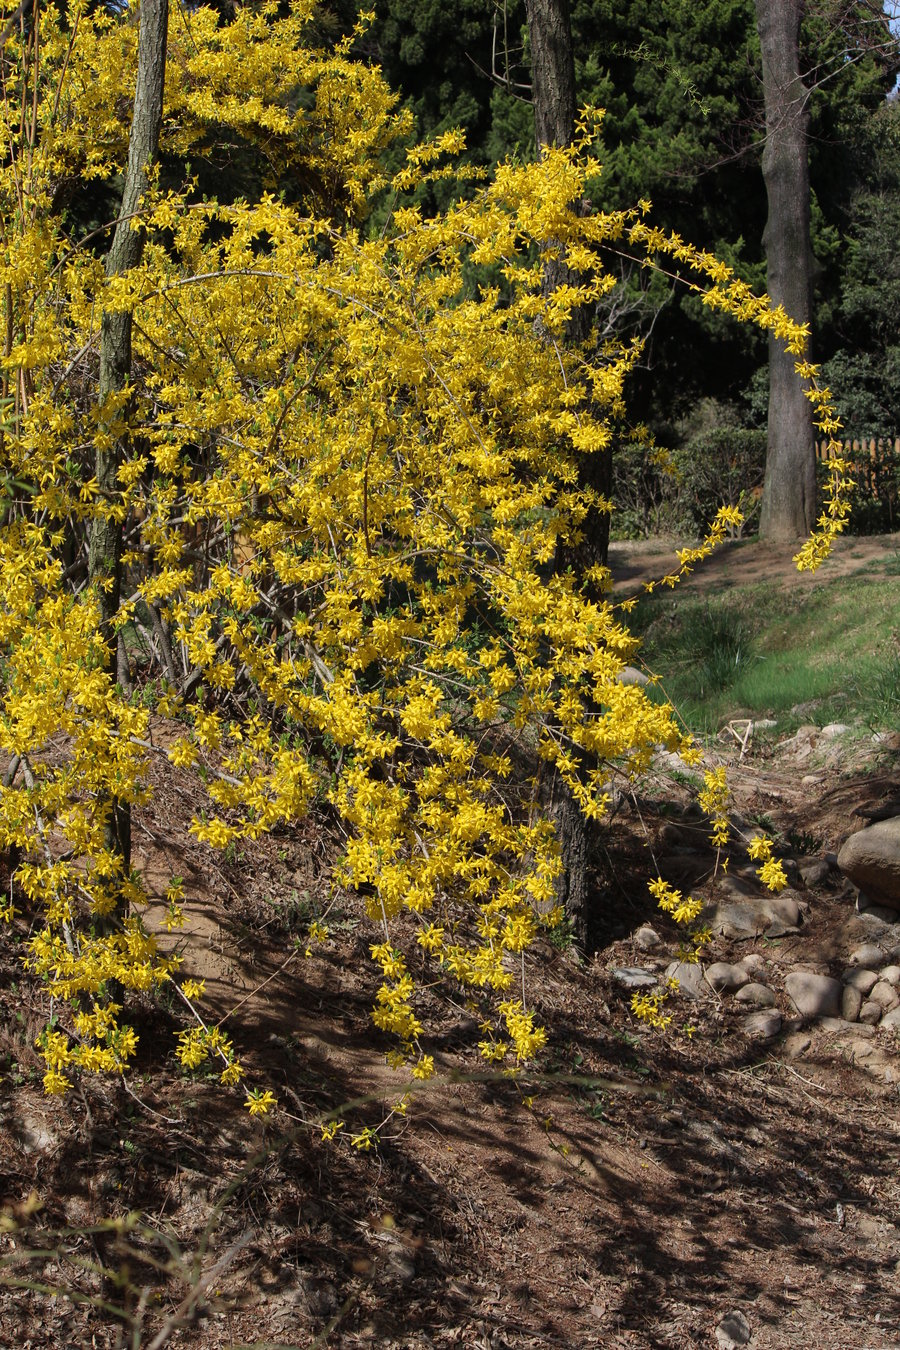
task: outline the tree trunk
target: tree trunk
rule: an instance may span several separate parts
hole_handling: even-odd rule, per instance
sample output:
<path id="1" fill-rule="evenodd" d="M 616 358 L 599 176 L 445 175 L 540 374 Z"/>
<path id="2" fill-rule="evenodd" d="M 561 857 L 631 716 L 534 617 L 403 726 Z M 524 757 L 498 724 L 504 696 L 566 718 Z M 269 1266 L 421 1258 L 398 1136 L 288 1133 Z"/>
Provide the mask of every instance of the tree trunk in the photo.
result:
<path id="1" fill-rule="evenodd" d="M 147 169 L 157 153 L 162 115 L 169 0 L 141 0 L 136 88 L 123 195 L 119 216 L 105 265 L 107 278 L 123 275 L 139 263 L 144 243 L 144 233 L 131 228 L 148 183 Z M 113 503 L 118 493 L 117 471 L 128 450 L 127 409 L 108 414 L 105 407 L 110 395 L 124 391 L 131 376 L 132 313 L 104 310 L 101 319 L 100 370 L 98 397 L 101 429 L 109 434 L 109 447 L 96 450 L 95 475 L 103 501 Z M 118 639 L 112 625 L 121 600 L 122 525 L 115 519 L 102 517 L 93 520 L 89 546 L 89 576 L 100 607 L 101 630 L 107 643 L 110 674 L 117 678 Z M 113 798 L 108 804 L 106 846 L 122 858 L 125 872 L 130 868 L 130 808 Z"/>
<path id="2" fill-rule="evenodd" d="M 562 148 L 573 142 L 576 111 L 574 57 L 568 0 L 525 0 L 531 53 L 532 90 L 537 154 L 540 158 L 546 147 Z M 583 950 L 590 947 L 588 871 L 592 830 L 571 791 L 554 768 L 543 788 L 546 808 L 553 823 L 561 850 L 564 869 L 557 887 L 557 901 L 563 905 L 577 943 Z M 582 573 L 593 564 L 606 562 L 608 543 L 609 519 L 605 513 L 592 512 L 585 524 L 583 544 L 576 546 L 559 545 L 555 562 L 557 570 Z M 610 454 L 583 456 L 579 465 L 579 482 L 608 496 L 611 479 Z M 546 295 L 564 283 L 577 284 L 578 280 L 561 256 L 546 263 L 543 284 Z M 584 342 L 590 330 L 591 316 L 587 309 L 574 314 L 567 325 L 568 342 Z"/>
<path id="3" fill-rule="evenodd" d="M 535 122 L 535 135 L 539 155 L 543 146 L 562 147 L 569 145 L 573 138 L 576 112 L 574 57 L 568 0 L 525 0 L 531 54 L 532 94 Z"/>
<path id="4" fill-rule="evenodd" d="M 812 265 L 808 152 L 808 93 L 799 73 L 799 32 L 804 0 L 756 0 L 757 25 L 761 43 L 766 129 L 762 166 L 768 201 L 768 217 L 763 239 L 766 254 L 768 294 L 797 322 L 810 324 L 812 311 Z M 780 341 L 769 335 L 769 401 L 767 457 L 759 535 L 775 542 L 793 540 L 810 533 L 816 512 L 815 447 L 812 409 L 794 370 L 796 356 L 785 353 Z"/>

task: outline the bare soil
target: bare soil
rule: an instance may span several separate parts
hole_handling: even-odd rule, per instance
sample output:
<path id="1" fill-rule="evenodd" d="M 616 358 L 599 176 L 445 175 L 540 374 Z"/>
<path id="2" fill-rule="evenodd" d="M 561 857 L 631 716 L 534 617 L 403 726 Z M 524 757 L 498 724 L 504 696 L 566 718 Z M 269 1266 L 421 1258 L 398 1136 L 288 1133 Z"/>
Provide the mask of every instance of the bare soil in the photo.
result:
<path id="1" fill-rule="evenodd" d="M 226 1022 L 253 1083 L 273 1088 L 281 1107 L 270 1123 L 254 1119 L 213 1080 L 177 1073 L 166 1047 L 185 1021 L 177 1008 L 149 1000 L 133 1012 L 142 1055 L 127 1084 L 91 1079 L 63 1100 L 43 1097 L 33 1039 L 51 1010 L 8 944 L 0 964 L 0 1197 L 8 1216 L 0 1241 L 0 1348 L 316 1346 L 516 1348 L 727 1347 L 719 1323 L 733 1310 L 745 1317 L 752 1350 L 887 1350 L 900 1345 L 900 1047 L 892 1033 L 799 1020 L 782 987 L 785 973 L 798 965 L 838 975 L 871 928 L 855 909 L 856 893 L 834 868 L 808 889 L 791 870 L 805 920 L 798 933 L 740 943 L 715 938 L 703 964 L 759 953 L 784 1020 L 780 1036 L 764 1044 L 747 1038 L 733 998 L 673 999 L 674 1025 L 663 1035 L 638 1024 L 611 972 L 620 966 L 664 967 L 679 941 L 645 889 L 672 824 L 696 825 L 688 789 L 660 773 L 622 804 L 609 826 L 594 881 L 599 949 L 587 959 L 543 941 L 529 956 L 529 994 L 550 1034 L 540 1071 L 517 1081 L 485 1074 L 472 1014 L 429 995 L 424 1009 L 439 1076 L 416 1095 L 407 1120 L 391 1123 L 376 1153 L 322 1140 L 318 1121 L 336 1107 L 351 1127 L 379 1123 L 406 1083 L 384 1065 L 385 1044 L 368 1018 L 378 975 L 367 955 L 373 935 L 351 897 L 338 898 L 327 943 L 304 956 L 309 902 L 324 902 L 340 837 L 327 817 L 312 819 L 227 859 L 196 843 L 185 829 L 193 804 L 191 777 L 160 760 L 153 768 L 156 796 L 135 822 L 136 861 L 161 881 L 176 870 L 187 879 L 191 925 L 190 972 L 208 980 L 207 1013 Z M 840 752 L 812 744 L 801 766 L 793 746 L 749 744 L 743 759 L 733 738 L 710 751 L 712 761 L 732 762 L 736 809 L 746 821 L 763 820 L 798 864 L 828 857 L 863 820 L 853 812 L 900 791 L 898 752 L 862 740 Z M 894 553 L 892 541 L 850 540 L 831 565 L 861 566 Z M 660 555 L 615 546 L 622 582 L 648 577 Z M 652 959 L 635 947 L 634 932 L 649 920 L 665 942 Z M 132 1213 L 141 1219 L 130 1235 L 110 1231 L 105 1221 Z M 758 556 L 739 544 L 721 562 L 720 585 L 731 562 Z M 711 856 L 694 892 L 715 895 Z M 884 929 L 900 948 L 900 924 Z"/>
<path id="2" fill-rule="evenodd" d="M 753 538 L 728 540 L 698 566 L 685 584 L 687 589 L 705 593 L 732 588 L 774 584 L 794 588 L 811 588 L 826 581 L 867 571 L 874 575 L 883 575 L 886 567 L 895 573 L 900 556 L 900 534 L 865 536 L 840 536 L 834 543 L 831 555 L 817 572 L 798 573 L 792 561 L 798 546 L 773 544 Z M 678 543 L 653 540 L 613 542 L 610 546 L 610 565 L 617 592 L 639 591 L 643 583 L 654 580 L 677 568 L 676 551 Z"/>

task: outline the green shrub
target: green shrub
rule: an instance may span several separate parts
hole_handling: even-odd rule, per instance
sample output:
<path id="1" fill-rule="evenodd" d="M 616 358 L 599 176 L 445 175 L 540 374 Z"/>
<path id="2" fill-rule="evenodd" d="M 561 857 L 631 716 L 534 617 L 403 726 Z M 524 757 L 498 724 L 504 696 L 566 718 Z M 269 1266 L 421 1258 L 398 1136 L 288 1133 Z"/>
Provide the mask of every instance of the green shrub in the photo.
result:
<path id="1" fill-rule="evenodd" d="M 722 409 L 723 424 L 701 429 L 670 454 L 668 468 L 660 454 L 645 444 L 624 444 L 615 449 L 613 461 L 613 499 L 617 503 L 612 526 L 617 538 L 643 538 L 663 534 L 687 537 L 699 536 L 720 505 L 738 506 L 745 515 L 744 534 L 758 515 L 764 472 L 767 433 L 729 425 L 727 410 Z"/>

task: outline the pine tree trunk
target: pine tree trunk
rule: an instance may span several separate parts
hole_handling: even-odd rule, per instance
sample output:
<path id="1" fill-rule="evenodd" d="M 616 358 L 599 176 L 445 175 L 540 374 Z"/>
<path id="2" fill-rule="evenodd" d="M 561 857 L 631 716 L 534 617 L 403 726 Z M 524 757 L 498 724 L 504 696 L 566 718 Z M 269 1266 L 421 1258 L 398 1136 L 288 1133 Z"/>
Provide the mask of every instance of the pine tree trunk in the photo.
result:
<path id="1" fill-rule="evenodd" d="M 107 278 L 123 275 L 139 263 L 144 246 L 144 232 L 131 227 L 148 183 L 147 170 L 157 151 L 162 115 L 169 0 L 141 0 L 136 90 L 124 187 L 119 217 L 105 265 Z M 103 501 L 114 502 L 118 493 L 117 471 L 128 450 L 127 408 L 108 416 L 104 409 L 110 395 L 125 390 L 132 373 L 132 313 L 104 310 L 101 319 L 100 372 L 98 397 L 101 430 L 109 433 L 109 446 L 96 450 L 95 475 Z M 89 576 L 100 607 L 101 630 L 108 646 L 110 674 L 117 678 L 118 639 L 112 625 L 121 601 L 122 525 L 116 520 L 102 517 L 93 520 L 89 545 Z M 130 867 L 131 836 L 130 807 L 114 799 L 108 803 L 105 846 L 122 858 L 125 873 Z M 120 911 L 113 919 L 114 923 L 124 917 Z"/>
<path id="2" fill-rule="evenodd" d="M 796 322 L 810 324 L 812 313 L 812 255 L 810 237 L 810 200 L 808 154 L 808 93 L 799 71 L 799 32 L 804 0 L 756 0 L 757 25 L 761 42 L 766 129 L 762 166 L 768 200 L 768 217 L 764 235 L 768 293 Z M 781 342 L 770 335 L 768 441 L 759 535 L 775 542 L 794 540 L 810 533 L 816 513 L 815 448 L 812 409 L 793 367 L 797 358 L 784 352 Z"/>

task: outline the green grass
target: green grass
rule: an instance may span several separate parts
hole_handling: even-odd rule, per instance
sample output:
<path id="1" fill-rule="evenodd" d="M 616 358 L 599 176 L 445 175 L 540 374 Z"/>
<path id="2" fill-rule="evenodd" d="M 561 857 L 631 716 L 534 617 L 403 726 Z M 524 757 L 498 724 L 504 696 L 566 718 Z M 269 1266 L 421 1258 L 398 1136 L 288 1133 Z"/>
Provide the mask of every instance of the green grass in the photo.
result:
<path id="1" fill-rule="evenodd" d="M 649 668 L 662 674 L 662 692 L 673 702 L 692 732 L 711 734 L 732 716 L 776 718 L 781 733 L 803 722 L 858 721 L 873 728 L 890 729 L 900 726 L 900 588 L 886 575 L 866 572 L 830 580 L 804 591 L 772 585 L 735 588 L 708 599 L 690 595 L 645 598 L 633 615 L 635 630 L 645 639 L 642 655 Z"/>

